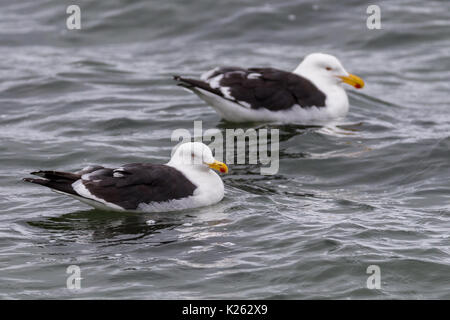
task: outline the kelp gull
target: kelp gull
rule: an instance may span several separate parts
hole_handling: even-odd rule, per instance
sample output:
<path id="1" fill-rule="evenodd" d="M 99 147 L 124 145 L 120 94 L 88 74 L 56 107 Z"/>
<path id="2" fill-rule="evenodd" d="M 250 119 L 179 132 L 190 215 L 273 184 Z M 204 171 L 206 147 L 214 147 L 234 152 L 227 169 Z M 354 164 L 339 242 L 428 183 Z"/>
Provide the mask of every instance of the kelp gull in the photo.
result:
<path id="1" fill-rule="evenodd" d="M 292 73 L 271 68 L 250 68 L 228 67 L 216 68 L 205 73 L 201 76 L 201 80 L 190 79 L 179 76 L 173 76 L 179 85 L 189 89 L 213 107 L 223 119 L 234 122 L 269 121 L 288 123 L 304 123 L 314 121 L 328 120 L 344 116 L 348 111 L 349 106 L 347 94 L 342 86 L 344 82 L 359 89 L 365 85 L 362 79 L 347 72 L 336 57 L 326 54 L 314 53 L 307 56 Z"/>
<path id="2" fill-rule="evenodd" d="M 52 171 L 39 171 L 31 173 L 44 179 L 25 178 L 24 181 L 46 186 L 56 192 L 70 196 L 99 209 L 111 211 L 131 211 L 162 212 L 186 209 L 210 205 L 221 201 L 224 195 L 224 186 L 222 180 L 212 169 L 225 173 L 229 170 L 224 163 L 215 160 L 210 149 L 202 143 L 194 142 L 181 144 L 175 151 L 170 161 L 166 165 L 157 164 L 139 163 L 127 164 L 115 169 L 107 168 L 100 166 L 89 167 L 75 173 Z"/>

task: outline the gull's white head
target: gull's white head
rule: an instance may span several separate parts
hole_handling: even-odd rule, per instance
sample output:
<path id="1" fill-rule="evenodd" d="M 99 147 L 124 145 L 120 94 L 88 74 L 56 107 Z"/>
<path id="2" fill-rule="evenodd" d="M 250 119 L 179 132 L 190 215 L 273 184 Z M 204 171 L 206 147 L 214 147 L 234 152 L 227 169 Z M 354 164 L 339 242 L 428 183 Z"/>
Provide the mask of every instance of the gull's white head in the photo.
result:
<path id="1" fill-rule="evenodd" d="M 360 78 L 347 72 L 337 58 L 329 54 L 317 53 L 312 53 L 305 57 L 298 67 L 293 72 L 308 79 L 314 83 L 319 89 L 325 86 L 339 85 L 343 83 L 349 84 L 359 89 L 364 87 L 364 81 Z"/>
<path id="2" fill-rule="evenodd" d="M 206 170 L 213 169 L 223 173 L 228 173 L 228 167 L 223 163 L 214 159 L 210 148 L 204 144 L 200 142 L 188 142 L 178 146 L 172 155 L 171 159 L 168 164 L 179 167 L 192 167 L 196 169 L 205 171 Z"/>

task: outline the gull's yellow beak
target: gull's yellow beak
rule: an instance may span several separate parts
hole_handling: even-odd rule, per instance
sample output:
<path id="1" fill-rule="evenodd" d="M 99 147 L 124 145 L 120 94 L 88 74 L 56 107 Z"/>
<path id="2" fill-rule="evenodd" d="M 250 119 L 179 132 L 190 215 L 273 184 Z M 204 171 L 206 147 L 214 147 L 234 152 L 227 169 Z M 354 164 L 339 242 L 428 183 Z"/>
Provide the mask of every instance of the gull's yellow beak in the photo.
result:
<path id="1" fill-rule="evenodd" d="M 226 164 L 216 160 L 212 163 L 207 165 L 210 167 L 210 168 L 218 171 L 222 173 L 226 173 L 228 172 L 228 168 Z"/>
<path id="2" fill-rule="evenodd" d="M 339 76 L 339 77 L 343 82 L 353 86 L 358 89 L 363 88 L 364 86 L 364 81 L 359 77 L 355 75 L 350 74 L 347 76 Z"/>

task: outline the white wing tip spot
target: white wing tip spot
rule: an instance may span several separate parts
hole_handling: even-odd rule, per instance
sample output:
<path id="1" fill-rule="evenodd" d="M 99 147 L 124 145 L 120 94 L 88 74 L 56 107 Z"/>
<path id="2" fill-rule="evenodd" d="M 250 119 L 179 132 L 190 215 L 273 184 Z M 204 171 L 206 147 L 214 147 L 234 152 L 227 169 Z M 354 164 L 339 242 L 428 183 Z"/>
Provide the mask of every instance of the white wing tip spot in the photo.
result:
<path id="1" fill-rule="evenodd" d="M 113 175 L 113 177 L 117 178 L 121 178 L 125 176 L 121 173 L 119 172 L 114 172 Z"/>
<path id="2" fill-rule="evenodd" d="M 259 79 L 261 75 L 262 74 L 257 73 L 249 73 L 247 76 L 248 79 Z"/>

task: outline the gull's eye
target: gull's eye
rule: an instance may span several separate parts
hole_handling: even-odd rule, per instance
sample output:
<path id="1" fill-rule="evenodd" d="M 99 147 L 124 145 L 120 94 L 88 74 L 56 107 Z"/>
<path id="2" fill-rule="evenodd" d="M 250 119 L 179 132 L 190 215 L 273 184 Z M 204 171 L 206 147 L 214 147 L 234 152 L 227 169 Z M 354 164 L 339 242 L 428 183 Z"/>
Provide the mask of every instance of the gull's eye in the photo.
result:
<path id="1" fill-rule="evenodd" d="M 327 72 L 328 71 L 331 71 L 333 69 L 330 67 L 326 67 Z"/>

